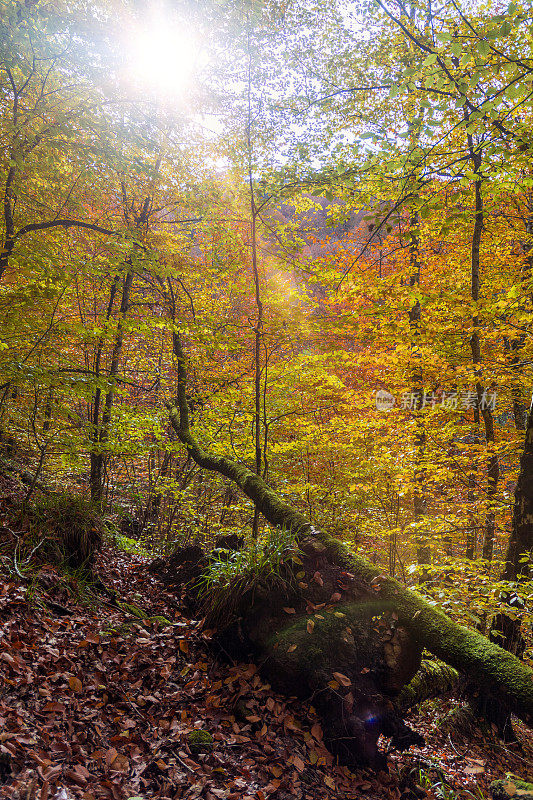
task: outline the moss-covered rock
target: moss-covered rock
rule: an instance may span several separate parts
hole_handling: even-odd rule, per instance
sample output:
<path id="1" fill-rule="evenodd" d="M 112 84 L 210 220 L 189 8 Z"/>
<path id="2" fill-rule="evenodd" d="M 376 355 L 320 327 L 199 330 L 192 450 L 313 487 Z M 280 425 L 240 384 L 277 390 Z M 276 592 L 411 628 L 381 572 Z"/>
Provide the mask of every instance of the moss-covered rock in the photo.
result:
<path id="1" fill-rule="evenodd" d="M 191 753 L 197 755 L 203 753 L 210 752 L 214 746 L 214 740 L 212 736 L 208 731 L 202 730 L 192 730 L 187 737 L 187 742 Z"/>
<path id="2" fill-rule="evenodd" d="M 493 781 L 490 785 L 490 790 L 493 800 L 511 800 L 511 798 L 527 800 L 529 798 L 533 798 L 533 783 L 526 782 L 515 776 L 511 775 L 503 779 Z"/>

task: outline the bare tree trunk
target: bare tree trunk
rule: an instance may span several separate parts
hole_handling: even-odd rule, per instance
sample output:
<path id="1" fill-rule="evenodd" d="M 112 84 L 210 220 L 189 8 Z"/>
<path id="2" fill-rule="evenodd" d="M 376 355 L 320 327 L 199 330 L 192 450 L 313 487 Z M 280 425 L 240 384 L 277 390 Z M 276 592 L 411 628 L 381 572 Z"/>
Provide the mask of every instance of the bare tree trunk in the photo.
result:
<path id="1" fill-rule="evenodd" d="M 483 418 L 488 452 L 487 465 L 487 506 L 482 553 L 484 559 L 491 560 L 493 555 L 495 532 L 495 502 L 499 477 L 499 463 L 497 454 L 495 450 L 494 422 L 492 413 L 487 403 L 485 391 L 480 380 L 481 372 L 481 351 L 479 330 L 480 320 L 476 311 L 473 318 L 473 332 L 470 340 L 472 359 L 477 377 L 476 386 L 477 406 Z M 478 176 L 474 182 L 474 224 L 471 248 L 471 299 L 478 304 L 480 296 L 480 261 L 481 239 L 484 226 L 484 212 L 482 192 L 482 179 L 480 173 L 482 162 L 481 153 L 475 148 L 472 135 L 468 134 L 468 146 L 474 173 Z"/>
<path id="2" fill-rule="evenodd" d="M 409 317 L 411 332 L 411 351 L 413 362 L 411 378 L 411 389 L 413 397 L 413 413 L 415 417 L 416 428 L 415 439 L 416 462 L 415 469 L 415 486 L 413 500 L 414 521 L 420 525 L 427 512 L 426 480 L 427 474 L 424 466 L 426 443 L 426 435 L 424 418 L 423 414 L 424 392 L 420 347 L 421 306 L 418 299 L 409 312 Z M 420 274 L 421 270 L 418 229 L 419 219 L 417 210 L 410 213 L 410 231 L 411 239 L 410 250 L 411 272 L 409 284 L 411 288 L 420 287 Z M 420 565 L 431 564 L 431 548 L 426 538 L 417 529 L 417 560 Z"/>
<path id="3" fill-rule="evenodd" d="M 263 332 L 263 304 L 261 298 L 257 253 L 257 233 L 256 228 L 258 212 L 255 196 L 253 168 L 252 117 L 251 89 L 252 85 L 252 61 L 250 35 L 250 30 L 248 29 L 247 45 L 248 49 L 248 79 L 247 90 L 248 94 L 247 125 L 246 129 L 248 164 L 248 178 L 251 222 L 250 231 L 252 262 L 252 267 L 257 315 L 254 330 L 254 435 L 255 457 L 255 471 L 257 475 L 261 475 L 262 460 L 261 427 L 261 351 Z M 259 531 L 259 511 L 255 508 L 252 528 L 254 537 L 257 538 Z"/>
<path id="4" fill-rule="evenodd" d="M 111 417 L 115 394 L 115 383 L 118 373 L 123 343 L 123 333 L 124 319 L 129 308 L 130 295 L 134 272 L 130 268 L 123 279 L 122 295 L 118 322 L 108 375 L 109 387 L 106 393 L 104 407 L 100 423 L 98 423 L 98 418 L 93 412 L 93 423 L 96 434 L 96 451 L 91 452 L 91 475 L 90 479 L 91 493 L 91 499 L 95 502 L 101 502 L 103 495 L 103 474 L 106 455 L 105 450 L 109 437 Z M 100 396 L 98 393 L 98 407 L 95 399 L 95 411 L 98 412 L 100 401 Z M 113 307 L 111 296 L 108 310 Z"/>
<path id="5" fill-rule="evenodd" d="M 90 477 L 91 499 L 97 502 L 101 497 L 101 472 L 102 468 L 99 450 L 100 413 L 101 397 L 102 391 L 100 386 L 96 386 L 91 416 L 92 434 L 92 447 L 90 455 Z M 119 281 L 119 275 L 115 275 L 111 286 L 105 319 L 106 324 L 109 323 L 113 310 L 114 303 Z M 98 381 L 101 375 L 101 361 L 105 342 L 103 334 L 99 338 L 95 355 L 94 370 L 95 376 Z"/>

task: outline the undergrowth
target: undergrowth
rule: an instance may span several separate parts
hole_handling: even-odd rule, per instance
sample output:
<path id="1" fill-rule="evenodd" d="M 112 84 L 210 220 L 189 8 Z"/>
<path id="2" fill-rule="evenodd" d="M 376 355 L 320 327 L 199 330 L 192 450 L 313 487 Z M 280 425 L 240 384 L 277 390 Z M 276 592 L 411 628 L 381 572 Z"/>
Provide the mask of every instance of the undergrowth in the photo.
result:
<path id="1" fill-rule="evenodd" d="M 289 563 L 301 564 L 294 535 L 290 530 L 267 528 L 258 539 L 246 539 L 241 548 L 235 551 L 220 547 L 212 552 L 207 568 L 195 583 L 195 588 L 206 612 L 208 624 L 219 627 L 230 623 L 244 598 L 252 594 L 260 586 L 268 586 L 272 590 L 283 590 L 290 580 Z"/>
<path id="2" fill-rule="evenodd" d="M 131 554 L 142 556 L 148 558 L 152 558 L 155 556 L 155 552 L 150 550 L 141 542 L 137 540 L 118 533 L 112 533 L 111 540 L 112 544 L 118 549 Z"/>
<path id="3" fill-rule="evenodd" d="M 64 493 L 41 497 L 25 510 L 24 522 L 28 529 L 24 539 L 27 547 L 39 547 L 40 557 L 65 569 L 91 571 L 95 552 L 102 546 L 104 525 L 98 508 L 85 498 Z"/>
<path id="4" fill-rule="evenodd" d="M 486 800 L 485 796 L 480 788 L 476 786 L 473 790 L 461 788 L 460 791 L 448 781 L 441 769 L 437 766 L 433 766 L 428 768 L 419 767 L 417 783 L 420 786 L 439 800 L 456 800 L 459 796 L 464 800 Z"/>

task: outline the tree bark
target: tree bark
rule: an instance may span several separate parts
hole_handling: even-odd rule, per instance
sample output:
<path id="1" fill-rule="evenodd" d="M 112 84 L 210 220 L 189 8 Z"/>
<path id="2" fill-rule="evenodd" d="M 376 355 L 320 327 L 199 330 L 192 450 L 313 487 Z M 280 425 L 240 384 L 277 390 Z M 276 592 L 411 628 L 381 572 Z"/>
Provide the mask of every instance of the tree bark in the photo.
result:
<path id="1" fill-rule="evenodd" d="M 123 343 L 123 332 L 124 320 L 129 309 L 130 295 L 134 274 L 130 268 L 124 276 L 121 303 L 108 377 L 110 385 L 106 393 L 103 412 L 100 423 L 97 418 L 100 402 L 100 390 L 96 389 L 93 423 L 93 431 L 95 449 L 91 453 L 91 473 L 90 477 L 91 499 L 95 502 L 101 502 L 104 488 L 103 475 L 106 454 L 105 449 L 109 436 L 111 417 L 115 394 L 115 382 L 118 372 Z M 116 281 L 113 285 L 108 308 L 108 312 L 112 309 L 112 305 L 116 288 Z"/>
<path id="2" fill-rule="evenodd" d="M 485 400 L 486 395 L 480 379 L 482 374 L 481 363 L 481 351 L 479 329 L 480 320 L 476 309 L 473 318 L 473 330 L 470 342 L 473 363 L 476 375 L 477 408 L 483 419 L 488 453 L 487 462 L 487 509 L 485 517 L 485 527 L 482 551 L 482 557 L 490 561 L 493 555 L 495 535 L 495 501 L 500 472 L 498 456 L 494 447 L 495 440 L 493 415 Z M 480 298 L 480 271 L 481 241 L 484 224 L 484 211 L 481 174 L 482 158 L 481 152 L 475 148 L 472 135 L 467 133 L 468 148 L 473 170 L 477 177 L 474 183 L 474 223 L 471 247 L 471 299 L 477 304 Z M 468 112 L 464 117 L 468 122 Z"/>

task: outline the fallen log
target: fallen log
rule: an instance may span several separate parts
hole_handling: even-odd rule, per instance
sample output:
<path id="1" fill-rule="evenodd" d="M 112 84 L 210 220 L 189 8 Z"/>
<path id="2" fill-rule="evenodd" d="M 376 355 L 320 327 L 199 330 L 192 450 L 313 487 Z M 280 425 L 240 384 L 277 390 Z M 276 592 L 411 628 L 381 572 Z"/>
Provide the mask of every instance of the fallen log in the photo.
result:
<path id="1" fill-rule="evenodd" d="M 470 678 L 507 705 L 515 714 L 528 723 L 533 722 L 533 672 L 515 657 L 477 632 L 455 623 L 434 605 L 388 576 L 327 533 L 316 529 L 304 515 L 281 499 L 261 478 L 243 465 L 203 449 L 191 434 L 186 393 L 186 365 L 179 334 L 173 333 L 174 352 L 177 359 L 178 384 L 176 402 L 169 405 L 170 422 L 179 439 L 187 448 L 189 455 L 200 467 L 220 473 L 235 482 L 271 525 L 292 531 L 303 555 L 306 580 L 300 581 L 294 607 L 296 618 L 290 627 L 278 611 L 271 592 L 266 592 L 266 600 L 261 604 L 256 585 L 253 599 L 245 594 L 237 627 L 242 637 L 263 658 L 270 674 L 286 673 L 295 676 L 287 684 L 288 691 L 298 685 L 301 691 L 315 693 L 333 747 L 347 764 L 358 760 L 378 764 L 380 760 L 376 742 L 380 732 L 407 741 L 411 735 L 401 727 L 401 715 L 392 700 L 413 677 L 420 662 L 420 653 L 423 647 Z M 342 610 L 328 610 L 323 623 L 302 616 L 302 605 L 319 606 L 316 594 L 306 597 L 310 574 L 341 575 L 345 582 L 341 592 L 330 591 L 329 602 L 336 593 L 344 605 Z M 394 666 L 387 662 L 386 639 L 380 638 L 379 620 L 389 615 L 383 627 L 390 634 L 394 626 L 398 630 Z M 347 678 L 346 690 L 353 686 L 355 691 L 339 692 L 333 696 L 324 687 L 324 679 L 335 671 Z M 354 640 L 348 654 L 342 642 L 347 630 Z M 341 624 L 329 624 L 336 613 L 345 614 Z M 309 622 L 315 622 L 311 632 L 320 631 L 320 638 L 309 633 Z M 369 710 L 367 705 L 369 696 L 374 701 Z M 371 673 L 369 686 L 363 677 Z"/>

